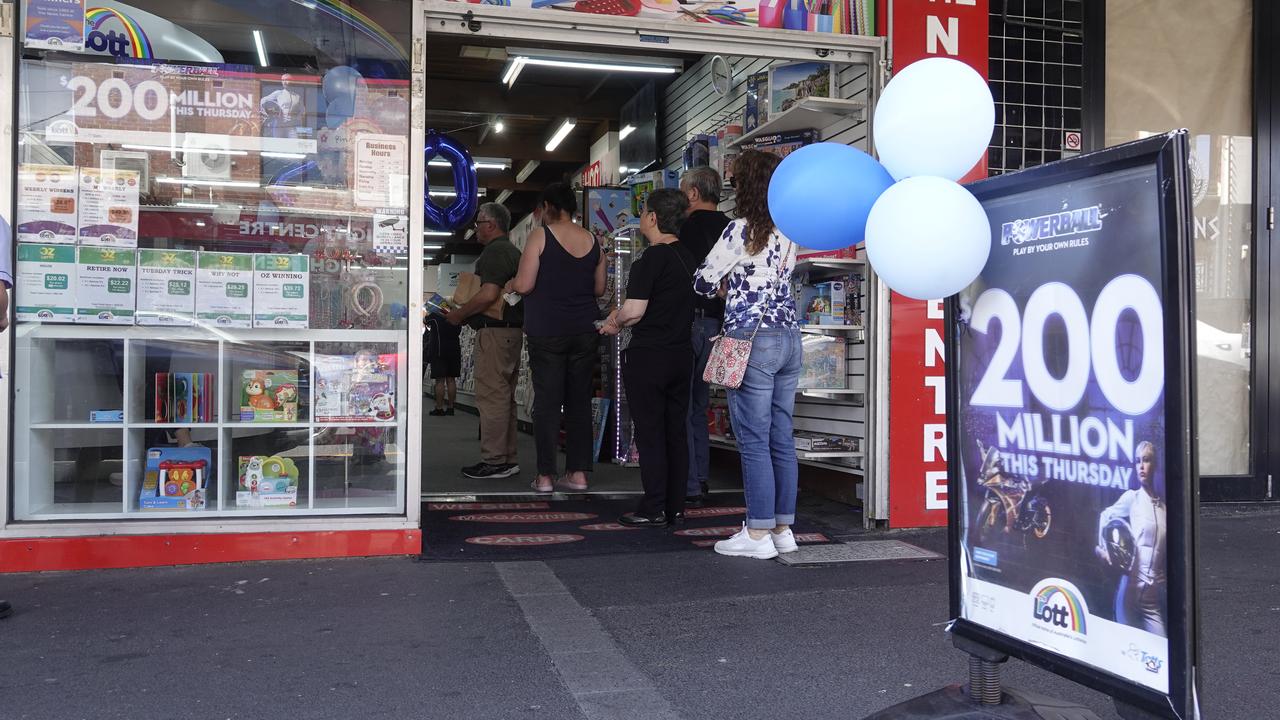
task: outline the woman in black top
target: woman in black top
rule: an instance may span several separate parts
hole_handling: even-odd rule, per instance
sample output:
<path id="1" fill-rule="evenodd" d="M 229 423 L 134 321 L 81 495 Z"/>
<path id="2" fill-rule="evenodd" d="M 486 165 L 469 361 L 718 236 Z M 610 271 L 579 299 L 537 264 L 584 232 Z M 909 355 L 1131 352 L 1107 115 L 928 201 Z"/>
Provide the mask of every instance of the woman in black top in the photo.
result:
<path id="1" fill-rule="evenodd" d="M 524 296 L 524 328 L 527 336 L 534 395 L 533 414 L 538 473 L 531 486 L 538 492 L 552 492 L 557 478 L 557 449 L 563 406 L 566 437 L 566 472 L 560 488 L 575 492 L 585 491 L 593 462 L 592 451 L 591 400 L 593 393 L 593 373 L 599 337 L 594 325 L 601 314 L 596 300 L 605 292 L 606 258 L 592 234 L 572 221 L 578 204 L 571 188 L 563 183 L 552 183 L 543 192 L 535 212 L 540 222 L 528 238 L 514 282 L 514 290 Z"/>
<path id="2" fill-rule="evenodd" d="M 599 332 L 612 335 L 629 326 L 634 329 L 623 359 L 623 378 L 633 420 L 645 495 L 637 511 L 623 516 L 619 522 L 629 526 L 662 527 L 682 519 L 688 474 L 687 413 L 693 358 L 691 340 L 694 300 L 692 281 L 696 264 L 690 252 L 678 242 L 679 231 L 688 207 L 688 200 L 679 190 L 663 189 L 649 194 L 640 227 L 650 245 L 631 267 L 625 304 L 611 315 Z"/>

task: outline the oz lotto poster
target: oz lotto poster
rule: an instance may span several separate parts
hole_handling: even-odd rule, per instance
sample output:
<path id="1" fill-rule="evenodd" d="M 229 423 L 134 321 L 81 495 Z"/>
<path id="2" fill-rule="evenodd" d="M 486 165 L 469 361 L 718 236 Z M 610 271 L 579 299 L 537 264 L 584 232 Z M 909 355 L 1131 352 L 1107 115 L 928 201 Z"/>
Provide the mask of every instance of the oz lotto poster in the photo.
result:
<path id="1" fill-rule="evenodd" d="M 1181 493 L 1183 477 L 1170 477 L 1168 458 L 1179 458 L 1185 446 L 1167 424 L 1168 383 L 1181 383 L 1178 367 L 1166 368 L 1166 328 L 1181 304 L 1167 295 L 1163 219 L 1170 215 L 1156 162 L 1110 164 L 1056 183 L 1007 181 L 998 194 L 975 188 L 991 221 L 993 242 L 989 261 L 979 279 L 953 300 L 952 346 L 955 420 L 953 494 L 960 505 L 952 510 L 960 540 L 959 617 L 1030 646 L 1033 654 L 1061 656 L 1161 695 L 1171 694 L 1171 646 L 1169 550 L 1176 513 L 1170 511 L 1169 488 Z"/>

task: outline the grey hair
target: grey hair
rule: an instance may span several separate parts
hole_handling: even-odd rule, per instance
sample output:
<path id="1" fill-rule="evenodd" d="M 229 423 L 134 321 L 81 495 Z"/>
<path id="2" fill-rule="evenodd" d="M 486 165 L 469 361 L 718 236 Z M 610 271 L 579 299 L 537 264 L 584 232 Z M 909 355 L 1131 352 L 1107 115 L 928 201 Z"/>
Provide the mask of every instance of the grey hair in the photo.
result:
<path id="1" fill-rule="evenodd" d="M 722 182 L 720 175 L 710 167 L 701 166 L 688 170 L 681 179 L 680 184 L 681 190 L 695 189 L 702 200 L 718 204 L 721 198 Z"/>
<path id="2" fill-rule="evenodd" d="M 498 203 L 490 202 L 480 206 L 477 214 L 485 217 L 493 221 L 504 234 L 510 230 L 511 222 L 511 216 L 510 211 L 503 205 Z"/>

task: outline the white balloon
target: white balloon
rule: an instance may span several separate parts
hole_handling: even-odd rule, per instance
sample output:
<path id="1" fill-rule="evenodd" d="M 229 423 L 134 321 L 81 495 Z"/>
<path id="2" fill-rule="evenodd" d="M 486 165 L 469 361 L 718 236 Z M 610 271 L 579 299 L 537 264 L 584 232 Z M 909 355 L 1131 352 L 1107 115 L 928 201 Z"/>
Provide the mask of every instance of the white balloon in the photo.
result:
<path id="1" fill-rule="evenodd" d="M 883 193 L 872 208 L 867 222 L 865 247 L 867 258 L 882 281 L 892 289 L 909 297 L 926 300 L 943 298 L 961 291 L 975 280 L 985 266 L 991 249 L 992 237 L 989 221 L 979 201 L 963 186 L 944 178 L 921 176 L 900 181 Z"/>
<path id="2" fill-rule="evenodd" d="M 986 151 L 994 130 L 995 110 L 990 88 L 978 72 L 960 61 L 941 57 L 917 61 L 897 72 L 882 93 L 874 113 L 874 143 L 881 162 L 896 180 L 927 174 L 957 181 L 974 167 Z"/>

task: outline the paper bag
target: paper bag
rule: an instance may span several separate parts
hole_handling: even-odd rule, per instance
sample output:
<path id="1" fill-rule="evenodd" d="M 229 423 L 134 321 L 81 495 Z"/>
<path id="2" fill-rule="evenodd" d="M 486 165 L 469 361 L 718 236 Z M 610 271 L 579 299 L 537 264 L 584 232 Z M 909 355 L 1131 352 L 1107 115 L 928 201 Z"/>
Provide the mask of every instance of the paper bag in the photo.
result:
<path id="1" fill-rule="evenodd" d="M 454 303 L 460 307 L 469 302 L 479 291 L 482 284 L 479 276 L 471 272 L 461 272 L 458 276 L 458 284 L 452 299 Z M 492 304 L 481 313 L 488 318 L 502 321 L 504 304 L 501 291 L 498 296 Z"/>

